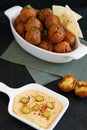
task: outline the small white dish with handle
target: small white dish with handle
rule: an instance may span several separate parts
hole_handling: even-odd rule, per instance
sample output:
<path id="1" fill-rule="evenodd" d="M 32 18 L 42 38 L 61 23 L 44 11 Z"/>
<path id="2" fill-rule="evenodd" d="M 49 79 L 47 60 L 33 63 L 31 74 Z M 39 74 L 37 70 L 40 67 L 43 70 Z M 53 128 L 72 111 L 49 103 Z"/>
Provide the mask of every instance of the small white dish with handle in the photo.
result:
<path id="1" fill-rule="evenodd" d="M 63 107 L 61 111 L 50 127 L 47 129 L 45 130 L 53 130 L 53 129 L 62 117 L 67 109 L 69 105 L 69 100 L 65 97 L 60 94 L 57 93 L 39 84 L 35 83 L 28 84 L 23 86 L 24 87 L 16 88 L 11 88 L 9 87 L 5 84 L 1 82 L 0 83 L 0 92 L 2 92 L 8 95 L 9 97 L 8 110 L 9 114 L 21 121 L 29 125 L 38 130 L 44 130 L 44 129 L 38 126 L 31 122 L 30 122 L 22 117 L 18 116 L 20 115 L 15 114 L 13 110 L 13 106 L 14 98 L 15 98 L 17 94 L 19 94 L 24 91 L 27 90 L 33 89 L 42 91 L 48 94 L 50 95 L 48 96 L 52 96 L 57 99 L 62 103 Z"/>

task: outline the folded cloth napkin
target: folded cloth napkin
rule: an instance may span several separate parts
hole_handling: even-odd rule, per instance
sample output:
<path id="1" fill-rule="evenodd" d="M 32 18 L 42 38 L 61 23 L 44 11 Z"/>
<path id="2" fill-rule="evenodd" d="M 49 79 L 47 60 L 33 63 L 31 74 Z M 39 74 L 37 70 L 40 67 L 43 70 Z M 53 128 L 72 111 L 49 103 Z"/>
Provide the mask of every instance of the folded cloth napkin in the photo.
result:
<path id="1" fill-rule="evenodd" d="M 15 40 L 14 40 L 7 49 L 1 57 L 2 58 L 6 60 L 11 61 L 11 62 L 20 64 L 25 65 L 28 71 L 31 75 L 35 81 L 35 82 L 39 83 L 43 85 L 60 78 L 60 76 L 63 76 L 68 73 L 72 73 L 76 78 L 78 80 L 87 80 L 87 55 L 86 55 L 80 59 L 78 60 L 72 60 L 71 62 L 65 63 L 52 63 L 45 61 L 42 60 L 33 56 L 25 51 L 17 44 Z M 84 40 L 80 39 L 81 43 L 84 43 L 82 44 L 87 45 L 87 42 Z M 58 75 L 59 76 L 54 76 L 47 73 L 50 73 Z"/>

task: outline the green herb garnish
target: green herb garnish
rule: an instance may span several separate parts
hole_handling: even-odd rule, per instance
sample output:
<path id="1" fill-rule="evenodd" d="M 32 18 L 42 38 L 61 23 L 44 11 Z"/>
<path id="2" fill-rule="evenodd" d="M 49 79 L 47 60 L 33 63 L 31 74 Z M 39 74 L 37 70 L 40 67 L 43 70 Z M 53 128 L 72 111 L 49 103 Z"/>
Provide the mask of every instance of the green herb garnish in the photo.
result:
<path id="1" fill-rule="evenodd" d="M 35 31 L 35 28 L 32 28 L 28 31 L 33 32 Z"/>
<path id="2" fill-rule="evenodd" d="M 28 5 L 24 6 L 29 9 L 29 8 L 33 8 L 32 7 L 29 3 Z"/>
<path id="3" fill-rule="evenodd" d="M 44 29 L 42 31 L 42 37 L 46 37 L 48 32 L 46 31 L 48 30 Z"/>

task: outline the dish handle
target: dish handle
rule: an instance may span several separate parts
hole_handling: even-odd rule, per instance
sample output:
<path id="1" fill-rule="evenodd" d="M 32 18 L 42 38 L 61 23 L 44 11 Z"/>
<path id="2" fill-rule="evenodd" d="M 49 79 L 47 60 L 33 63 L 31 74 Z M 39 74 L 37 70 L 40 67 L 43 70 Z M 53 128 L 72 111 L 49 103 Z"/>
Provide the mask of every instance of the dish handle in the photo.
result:
<path id="1" fill-rule="evenodd" d="M 5 11 L 4 13 L 8 18 L 10 21 L 14 16 L 14 15 L 19 13 L 22 8 L 21 6 L 14 6 L 6 10 Z"/>
<path id="2" fill-rule="evenodd" d="M 76 60 L 81 58 L 87 54 L 87 46 L 84 45 L 80 43 L 80 46 L 77 48 L 79 49 L 77 49 L 71 53 L 70 54 L 69 56 Z"/>
<path id="3" fill-rule="evenodd" d="M 0 91 L 6 94 L 10 97 L 11 96 L 13 91 L 14 91 L 14 89 L 9 87 L 5 84 L 1 82 L 0 83 Z"/>

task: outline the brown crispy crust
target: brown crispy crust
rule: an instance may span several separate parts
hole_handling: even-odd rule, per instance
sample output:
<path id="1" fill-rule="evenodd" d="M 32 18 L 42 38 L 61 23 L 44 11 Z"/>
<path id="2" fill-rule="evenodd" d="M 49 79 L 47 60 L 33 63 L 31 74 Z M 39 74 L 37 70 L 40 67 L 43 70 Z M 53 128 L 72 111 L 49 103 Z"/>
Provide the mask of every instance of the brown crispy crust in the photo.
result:
<path id="1" fill-rule="evenodd" d="M 76 82 L 76 81 L 75 77 L 71 74 L 67 74 L 67 76 L 66 74 L 58 84 L 58 86 L 62 91 L 67 92 L 71 91 L 75 88 Z"/>
<path id="2" fill-rule="evenodd" d="M 74 89 L 76 95 L 80 97 L 87 97 L 87 81 L 79 81 L 78 83 L 77 81 L 76 87 Z"/>
<path id="3" fill-rule="evenodd" d="M 54 46 L 54 52 L 61 53 L 65 53 L 73 51 L 72 50 L 70 46 L 66 41 L 63 41 L 59 43 Z"/>

